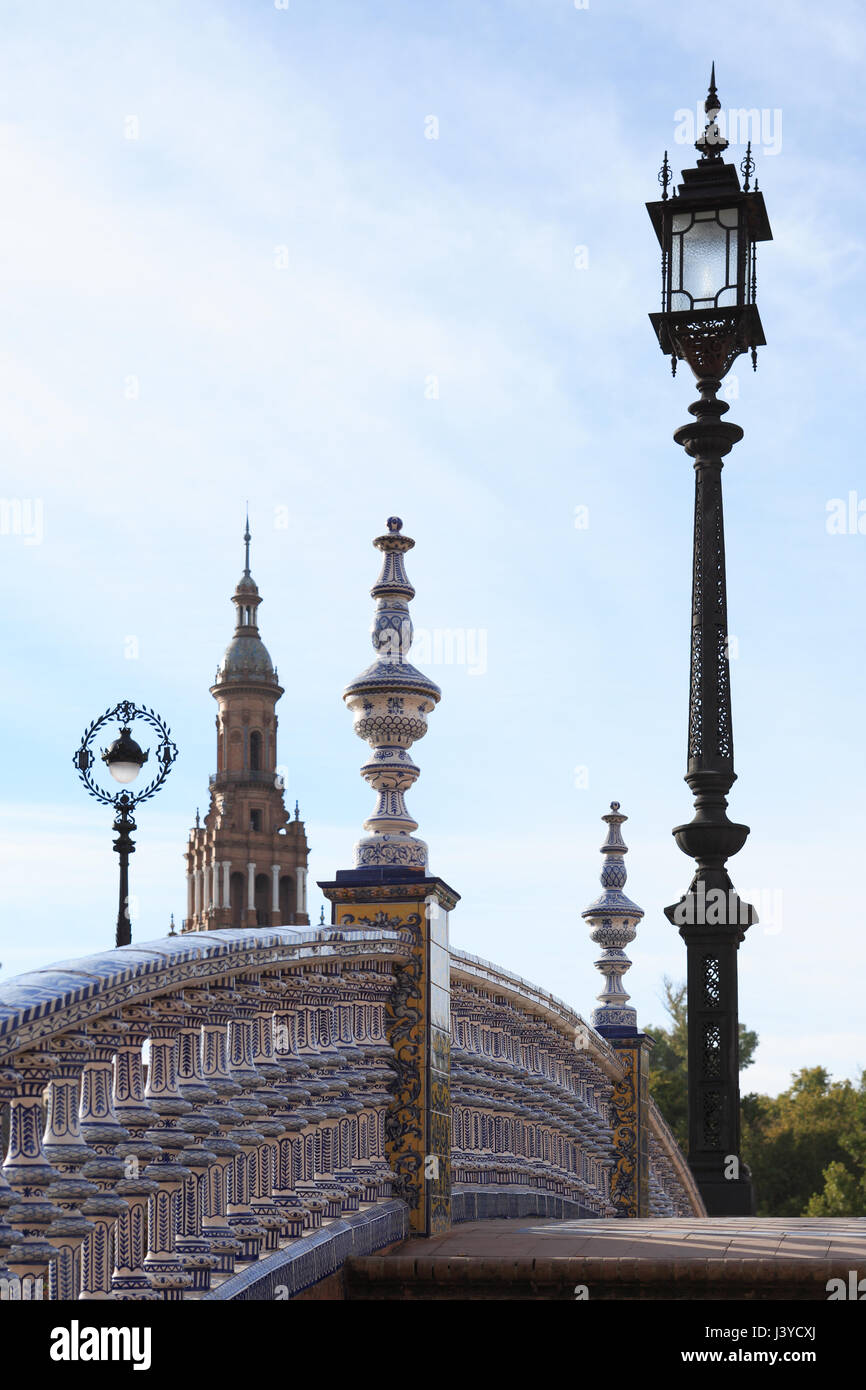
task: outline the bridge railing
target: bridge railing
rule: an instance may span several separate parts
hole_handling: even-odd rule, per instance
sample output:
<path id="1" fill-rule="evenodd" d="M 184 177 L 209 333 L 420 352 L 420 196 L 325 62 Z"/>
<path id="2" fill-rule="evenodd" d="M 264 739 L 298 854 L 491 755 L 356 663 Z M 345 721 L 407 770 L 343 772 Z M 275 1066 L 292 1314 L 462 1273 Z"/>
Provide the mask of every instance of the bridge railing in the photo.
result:
<path id="1" fill-rule="evenodd" d="M 388 1034 L 388 1006 L 413 943 L 409 932 L 380 929 L 229 929 L 155 941 L 66 962 L 0 984 L 0 1098 L 8 1103 L 9 1147 L 0 1175 L 0 1288 L 56 1298 L 226 1298 L 292 1296 L 337 1268 L 348 1253 L 367 1253 L 406 1236 L 407 1208 L 387 1157 L 396 1065 Z M 563 1002 L 489 962 L 452 950 L 451 1165 L 453 1220 L 496 1215 L 610 1216 L 617 1163 L 611 1097 L 624 1072 L 618 1054 Z M 687 1167 L 660 1115 L 651 1107 L 650 1209 L 661 1216 L 702 1210 Z"/>
<path id="2" fill-rule="evenodd" d="M 611 1178 L 621 1159 L 615 1142 L 612 1100 L 615 1083 L 624 1081 L 625 1069 L 618 1053 L 564 1002 L 500 967 L 460 951 L 452 951 L 452 1004 L 453 1208 L 456 1215 L 525 1215 L 532 1211 L 579 1217 L 621 1215 L 611 1199 Z M 655 1104 L 650 1100 L 647 1110 L 649 1213 L 654 1216 L 706 1214 L 685 1160 Z M 545 1194 L 547 1201 L 531 1200 L 531 1193 Z"/>
<path id="3" fill-rule="evenodd" d="M 400 1203 L 390 1201 L 393 1176 L 384 1154 L 384 1121 L 393 1055 L 385 1034 L 384 1011 L 394 968 L 407 957 L 400 932 L 258 929 L 170 938 L 61 964 L 0 984 L 0 1093 L 9 1103 L 9 1144 L 0 1189 L 0 1287 L 59 1298 L 179 1298 L 250 1285 L 243 1273 L 326 1223 L 339 1224 L 345 1250 L 376 1248 L 352 1243 L 359 1211 L 387 1217 L 374 1223 L 378 1245 L 401 1238 L 406 1226 Z M 314 1278 L 328 1264 L 306 1260 Z"/>
<path id="4" fill-rule="evenodd" d="M 618 1063 L 604 1043 L 565 1004 L 494 965 L 460 952 L 452 952 L 452 1207 L 457 1215 L 548 1213 L 579 1216 L 614 1216 L 610 1197 L 610 1177 L 614 1154 L 610 1109 L 612 1078 L 619 1075 Z M 529 1203 L 533 1193 L 548 1199 Z"/>
<path id="5" fill-rule="evenodd" d="M 653 1216 L 706 1216 L 706 1210 L 698 1188 L 687 1162 L 673 1134 L 654 1101 L 650 1097 L 649 1106 L 650 1138 L 650 1164 L 651 1210 Z"/>

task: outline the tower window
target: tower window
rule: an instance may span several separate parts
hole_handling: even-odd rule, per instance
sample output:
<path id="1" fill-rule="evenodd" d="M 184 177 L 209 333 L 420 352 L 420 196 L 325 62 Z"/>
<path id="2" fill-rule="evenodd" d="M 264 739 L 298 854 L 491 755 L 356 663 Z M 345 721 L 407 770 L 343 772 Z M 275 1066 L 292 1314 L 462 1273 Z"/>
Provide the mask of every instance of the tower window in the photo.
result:
<path id="1" fill-rule="evenodd" d="M 254 732 L 250 735 L 249 750 L 249 763 L 250 769 L 256 771 L 261 770 L 262 764 L 262 735 L 258 732 Z"/>
<path id="2" fill-rule="evenodd" d="M 232 872 L 230 879 L 230 902 L 232 926 L 241 927 L 244 921 L 246 886 L 246 878 L 242 873 Z"/>
<path id="3" fill-rule="evenodd" d="M 250 811 L 250 830 L 256 832 L 262 831 L 262 811 L 259 809 L 254 809 Z"/>
<path id="4" fill-rule="evenodd" d="M 279 880 L 279 908 L 281 925 L 290 925 L 294 923 L 296 897 L 296 890 L 294 878 L 290 875 L 283 874 Z"/>
<path id="5" fill-rule="evenodd" d="M 271 920 L 270 913 L 271 909 L 270 898 L 270 883 L 267 875 L 255 875 L 254 894 L 257 925 L 269 925 Z"/>

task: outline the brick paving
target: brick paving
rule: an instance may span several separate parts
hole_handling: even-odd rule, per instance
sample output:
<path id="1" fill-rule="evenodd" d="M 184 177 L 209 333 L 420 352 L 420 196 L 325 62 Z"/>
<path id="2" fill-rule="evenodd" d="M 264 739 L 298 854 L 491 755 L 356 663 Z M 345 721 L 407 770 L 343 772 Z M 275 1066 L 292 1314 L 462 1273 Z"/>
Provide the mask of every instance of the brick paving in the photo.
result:
<path id="1" fill-rule="evenodd" d="M 866 1219 L 782 1218 L 700 1218 L 628 1220 L 564 1220 L 526 1218 L 479 1221 L 456 1226 L 445 1235 L 428 1239 L 415 1238 L 386 1255 L 352 1259 L 347 1269 L 347 1297 L 370 1299 L 461 1299 L 574 1298 L 576 1286 L 587 1285 L 591 1297 L 635 1299 L 826 1299 L 829 1278 L 866 1277 Z"/>
<path id="2" fill-rule="evenodd" d="M 458 1225 L 443 1236 L 412 1239 L 393 1253 L 402 1257 L 553 1258 L 582 1256 L 607 1259 L 624 1258 L 687 1261 L 715 1258 L 848 1258 L 866 1262 L 866 1219 L 795 1218 L 695 1218 L 623 1220 L 565 1220 L 525 1218 L 481 1221 Z"/>

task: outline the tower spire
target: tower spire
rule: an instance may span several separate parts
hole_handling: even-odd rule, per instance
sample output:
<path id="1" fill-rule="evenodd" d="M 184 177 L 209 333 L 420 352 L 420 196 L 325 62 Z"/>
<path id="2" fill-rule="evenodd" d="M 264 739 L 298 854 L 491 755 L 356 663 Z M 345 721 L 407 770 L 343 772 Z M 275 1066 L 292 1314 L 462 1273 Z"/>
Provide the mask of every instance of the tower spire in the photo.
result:
<path id="1" fill-rule="evenodd" d="M 236 585 L 231 600 L 235 608 L 236 616 L 234 634 L 218 670 L 212 692 L 225 682 L 242 682 L 268 686 L 280 690 L 277 672 L 261 639 L 258 626 L 258 609 L 262 601 L 258 587 L 250 572 L 250 545 L 251 537 L 247 503 L 244 535 L 245 553 L 244 570 Z"/>
<path id="2" fill-rule="evenodd" d="M 414 634 L 408 606 L 416 591 L 407 578 L 403 556 L 416 542 L 402 533 L 402 519 L 394 516 L 387 518 L 387 531 L 372 542 L 383 555 L 382 570 L 370 593 L 377 603 L 370 635 L 377 659 L 345 689 L 343 699 L 354 717 L 355 732 L 372 746 L 372 757 L 361 769 L 362 778 L 379 794 L 376 809 L 363 825 L 368 834 L 355 846 L 355 868 L 396 867 L 427 873 L 427 845 L 411 835 L 418 826 L 405 807 L 404 794 L 420 776 L 408 749 L 427 732 L 426 718 L 441 698 L 440 688 L 407 661 Z"/>
<path id="3" fill-rule="evenodd" d="M 620 803 L 612 800 L 609 813 L 601 817 L 608 827 L 607 837 L 600 850 L 605 857 L 600 879 L 604 891 L 581 915 L 593 929 L 590 936 L 602 949 L 602 956 L 594 963 L 604 977 L 604 987 L 598 997 L 602 1005 L 591 1013 L 591 1024 L 605 1037 L 622 1037 L 637 1034 L 637 1010 L 625 1006 L 630 996 L 623 987 L 622 976 L 632 967 L 624 949 L 636 936 L 636 927 L 645 913 L 622 892 L 628 876 L 623 856 L 629 851 L 623 840 L 620 828 L 627 818 L 620 811 Z"/>

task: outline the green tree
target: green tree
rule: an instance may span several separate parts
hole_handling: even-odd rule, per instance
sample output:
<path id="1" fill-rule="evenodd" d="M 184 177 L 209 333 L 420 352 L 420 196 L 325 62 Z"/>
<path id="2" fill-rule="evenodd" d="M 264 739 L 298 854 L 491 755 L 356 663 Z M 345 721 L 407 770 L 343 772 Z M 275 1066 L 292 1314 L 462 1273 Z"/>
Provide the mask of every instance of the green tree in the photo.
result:
<path id="1" fill-rule="evenodd" d="M 824 1185 L 822 1191 L 814 1194 L 807 1207 L 806 1215 L 839 1216 L 866 1216 L 866 1069 L 860 1074 L 859 1085 L 850 1100 L 850 1119 L 840 1137 L 846 1156 L 845 1161 L 832 1163 L 823 1171 Z"/>
<path id="2" fill-rule="evenodd" d="M 742 1156 L 752 1172 L 759 1216 L 866 1216 L 866 1070 L 861 1075 L 857 1085 L 847 1080 L 835 1083 L 827 1069 L 816 1065 L 793 1074 L 790 1088 L 776 1097 L 752 1093 L 741 1097 Z M 687 1085 L 687 999 L 685 983 L 676 984 L 664 977 L 664 1001 L 670 1025 L 645 1029 L 655 1042 L 650 1055 L 650 1092 L 685 1153 L 688 1141 Z M 739 1024 L 740 1070 L 753 1063 L 758 1040 L 756 1033 Z"/>
<path id="3" fill-rule="evenodd" d="M 820 1193 L 813 1194 L 807 1205 L 805 1214 L 809 1216 L 859 1216 L 866 1215 L 866 1180 L 857 1178 L 842 1162 L 831 1162 L 823 1172 L 824 1188 Z"/>
<path id="4" fill-rule="evenodd" d="M 792 1077 L 791 1087 L 777 1097 L 749 1096 L 744 1099 L 743 1151 L 755 1179 L 759 1215 L 786 1216 L 866 1216 L 866 1072 L 856 1086 L 850 1081 L 833 1082 L 828 1071 L 821 1066 L 802 1069 Z"/>
<path id="5" fill-rule="evenodd" d="M 650 1092 L 683 1151 L 687 1152 L 688 1136 L 687 1084 L 687 987 L 685 981 L 675 985 L 666 975 L 663 980 L 664 1002 L 670 1021 L 669 1028 L 649 1026 L 644 1030 L 653 1039 L 654 1045 L 651 1051 L 649 1081 Z M 741 1070 L 752 1064 L 759 1037 L 741 1023 L 739 1027 L 739 1061 Z"/>

